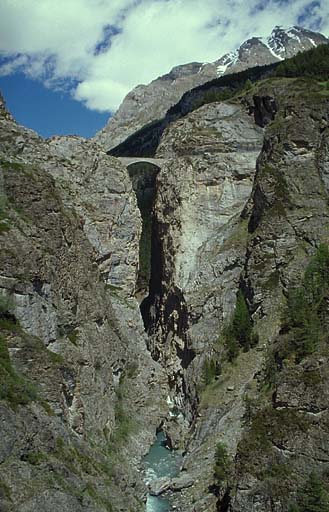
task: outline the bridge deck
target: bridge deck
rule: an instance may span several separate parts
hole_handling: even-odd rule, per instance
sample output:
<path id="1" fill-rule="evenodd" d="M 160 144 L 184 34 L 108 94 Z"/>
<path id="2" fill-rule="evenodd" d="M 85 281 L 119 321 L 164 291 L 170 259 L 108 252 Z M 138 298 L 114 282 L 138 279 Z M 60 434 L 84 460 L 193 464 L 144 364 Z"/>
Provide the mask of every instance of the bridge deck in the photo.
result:
<path id="1" fill-rule="evenodd" d="M 157 158 L 137 157 L 118 157 L 118 158 L 121 162 L 121 163 L 127 167 L 135 163 L 144 162 L 156 165 L 156 166 L 161 167 L 166 161 L 166 159 Z"/>

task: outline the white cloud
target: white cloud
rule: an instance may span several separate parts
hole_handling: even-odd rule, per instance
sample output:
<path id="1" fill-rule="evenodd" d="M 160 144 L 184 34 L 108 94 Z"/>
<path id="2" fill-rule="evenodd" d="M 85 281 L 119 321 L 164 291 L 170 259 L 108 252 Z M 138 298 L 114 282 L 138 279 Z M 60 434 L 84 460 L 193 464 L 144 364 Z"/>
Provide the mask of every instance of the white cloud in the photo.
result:
<path id="1" fill-rule="evenodd" d="M 319 25 L 319 30 L 329 34 L 329 0 L 320 0 L 316 2 L 309 0 L 225 0 L 55 0 L 1 0 L 0 13 L 0 53 L 6 59 L 0 70 L 0 74 L 9 74 L 20 70 L 52 87 L 66 80 L 70 83 L 72 79 L 80 83 L 72 92 L 75 98 L 85 102 L 89 108 L 106 111 L 116 109 L 126 93 L 139 83 L 146 83 L 170 70 L 173 66 L 190 61 L 212 61 L 236 47 L 245 39 L 254 35 L 268 35 L 275 24 L 287 26 L 298 23 L 303 13 L 307 12 L 303 25 L 310 28 Z M 120 30 L 112 37 L 110 46 L 98 53 L 94 51 L 104 38 L 104 32 L 110 25 Z"/>

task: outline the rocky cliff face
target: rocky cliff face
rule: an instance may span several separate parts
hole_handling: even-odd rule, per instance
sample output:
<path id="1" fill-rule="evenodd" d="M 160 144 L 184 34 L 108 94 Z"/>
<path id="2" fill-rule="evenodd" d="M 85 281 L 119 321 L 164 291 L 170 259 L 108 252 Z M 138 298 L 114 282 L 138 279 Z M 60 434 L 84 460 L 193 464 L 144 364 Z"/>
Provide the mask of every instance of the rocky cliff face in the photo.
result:
<path id="1" fill-rule="evenodd" d="M 324 445 L 327 438 L 327 348 L 321 341 L 300 358 L 293 347 L 302 332 L 286 326 L 283 319 L 290 287 L 301 282 L 306 265 L 322 243 L 328 244 L 328 185 L 327 180 L 328 98 L 322 86 L 306 80 L 276 79 L 258 84 L 251 91 L 229 103 L 214 103 L 202 107 L 167 128 L 159 145 L 157 155 L 169 159 L 158 177 L 157 224 L 155 244 L 158 272 L 151 284 L 146 321 L 151 337 L 153 355 L 172 369 L 172 398 L 179 406 L 184 400 L 176 388 L 185 391 L 185 399 L 198 415 L 187 446 L 184 468 L 195 480 L 194 486 L 176 497 L 178 509 L 187 511 L 236 510 L 286 511 L 298 494 L 311 470 L 317 471 L 325 483 L 329 460 Z M 249 325 L 253 334 L 242 336 L 237 346 L 233 347 L 234 318 L 238 325 Z M 215 456 L 218 443 L 223 444 L 228 455 L 218 461 Z M 272 105 L 273 121 L 269 118 L 265 104 Z M 249 322 L 242 316 L 241 295 Z M 285 344 L 288 330 L 290 334 L 289 350 Z M 216 478 L 216 464 L 221 477 Z M 175 441 L 175 428 L 171 431 Z"/>
<path id="2" fill-rule="evenodd" d="M 106 150 L 112 149 L 138 130 L 148 124 L 164 117 L 169 108 L 178 102 L 185 92 L 195 87 L 220 76 L 237 72 L 254 66 L 267 64 L 279 61 L 292 56 L 301 51 L 307 50 L 317 45 L 328 41 L 323 35 L 298 27 L 293 27 L 287 30 L 276 26 L 268 38 L 254 37 L 246 41 L 234 52 L 225 55 L 212 63 L 191 63 L 175 67 L 169 73 L 158 78 L 147 85 L 139 85 L 129 93 L 123 101 L 118 110 L 103 129 L 97 133 L 94 139 Z"/>
<path id="3" fill-rule="evenodd" d="M 0 238 L 0 407 L 2 435 L 0 445 L 0 510 L 25 512 L 66 510 L 95 512 L 144 509 L 140 461 L 160 426 L 168 435 L 168 444 L 185 451 L 179 478 L 153 484 L 153 490 L 174 489 L 170 499 L 180 512 L 249 512 L 307 512 L 315 499 L 320 512 L 328 510 L 329 471 L 328 384 L 329 269 L 328 194 L 329 101 L 327 82 L 306 78 L 274 77 L 252 83 L 226 101 L 212 101 L 168 124 L 161 135 L 155 156 L 161 169 L 139 163 L 125 169 L 118 159 L 108 156 L 97 144 L 75 137 L 57 137 L 44 141 L 31 131 L 17 125 L 1 104 Z"/>
<path id="4" fill-rule="evenodd" d="M 34 510 L 55 511 L 142 510 L 143 486 L 137 470 L 141 455 L 147 451 L 157 427 L 168 412 L 165 401 L 167 384 L 163 370 L 149 355 L 138 305 L 134 298 L 141 222 L 136 200 L 127 171 L 119 162 L 103 153 L 98 146 L 78 138 L 55 138 L 46 142 L 31 131 L 17 125 L 1 103 L 1 192 L 0 361 L 1 434 L 0 453 L 0 510 L 27 512 Z"/>

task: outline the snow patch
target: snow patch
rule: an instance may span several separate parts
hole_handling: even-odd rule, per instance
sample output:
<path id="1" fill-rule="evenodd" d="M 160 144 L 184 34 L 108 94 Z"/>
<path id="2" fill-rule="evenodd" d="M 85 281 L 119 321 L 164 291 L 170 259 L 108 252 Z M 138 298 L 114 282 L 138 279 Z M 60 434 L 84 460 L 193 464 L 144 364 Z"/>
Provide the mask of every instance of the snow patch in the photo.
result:
<path id="1" fill-rule="evenodd" d="M 198 71 L 198 74 L 202 72 L 204 67 L 208 65 L 210 63 L 205 62 L 203 63 L 202 63 Z"/>
<path id="2" fill-rule="evenodd" d="M 224 74 L 227 68 L 227 65 L 218 65 L 217 68 L 217 75 L 220 76 Z"/>
<path id="3" fill-rule="evenodd" d="M 271 37 L 269 38 L 261 38 L 262 43 L 266 46 L 272 55 L 279 60 L 284 60 L 284 58 L 276 51 L 280 51 L 280 49 L 273 38 Z M 274 49 L 275 47 L 275 51 Z"/>
<path id="4" fill-rule="evenodd" d="M 234 51 L 229 53 L 223 57 L 218 61 L 219 63 L 217 67 L 217 76 L 221 76 L 226 72 L 227 68 L 231 67 L 236 64 L 237 60 L 238 62 L 239 55 L 238 51 Z"/>
<path id="5" fill-rule="evenodd" d="M 292 27 L 293 28 L 289 28 L 286 32 L 292 40 L 293 39 L 294 39 L 298 41 L 298 43 L 301 43 L 301 41 L 300 37 L 296 34 L 297 30 L 296 29 Z"/>

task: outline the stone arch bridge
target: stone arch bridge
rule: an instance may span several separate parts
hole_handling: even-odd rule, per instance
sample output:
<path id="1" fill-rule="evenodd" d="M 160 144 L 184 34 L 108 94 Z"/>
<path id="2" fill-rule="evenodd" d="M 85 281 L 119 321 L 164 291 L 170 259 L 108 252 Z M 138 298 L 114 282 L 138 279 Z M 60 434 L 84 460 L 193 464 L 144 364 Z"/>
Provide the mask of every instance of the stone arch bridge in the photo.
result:
<path id="1" fill-rule="evenodd" d="M 157 158 L 137 157 L 118 157 L 118 160 L 126 167 L 128 167 L 136 163 L 149 163 L 154 165 L 160 168 L 163 166 L 166 161 L 166 159 Z"/>

